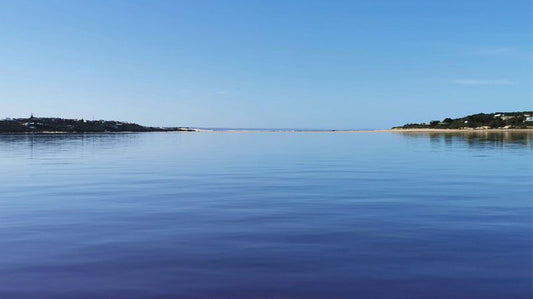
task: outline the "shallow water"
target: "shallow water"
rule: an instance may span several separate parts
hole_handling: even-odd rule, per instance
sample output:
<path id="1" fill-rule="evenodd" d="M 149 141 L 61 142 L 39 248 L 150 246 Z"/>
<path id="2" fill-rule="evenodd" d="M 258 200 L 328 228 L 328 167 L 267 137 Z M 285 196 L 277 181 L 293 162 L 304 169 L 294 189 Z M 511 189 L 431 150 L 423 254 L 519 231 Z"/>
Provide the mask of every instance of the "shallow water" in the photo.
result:
<path id="1" fill-rule="evenodd" d="M 139 134 L 33 135 L 0 135 L 0 298 L 30 297 L 79 297 L 293 298 L 530 298 L 532 285 L 532 201 L 533 135 L 520 133 L 411 134 L 389 133 L 145 133 Z"/>

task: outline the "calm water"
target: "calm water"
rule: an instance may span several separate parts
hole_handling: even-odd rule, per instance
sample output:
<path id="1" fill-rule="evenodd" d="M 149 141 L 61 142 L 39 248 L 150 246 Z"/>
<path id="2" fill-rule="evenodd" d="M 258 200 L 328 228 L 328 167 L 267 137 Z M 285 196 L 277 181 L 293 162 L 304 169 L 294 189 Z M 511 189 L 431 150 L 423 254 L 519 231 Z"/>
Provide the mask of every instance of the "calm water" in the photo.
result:
<path id="1" fill-rule="evenodd" d="M 86 297 L 285 298 L 530 298 L 532 290 L 532 179 L 533 134 L 431 134 L 365 133 L 358 134 L 296 133 L 147 133 L 141 134 L 0 136 L 0 298 L 57 297 L 80 298 Z"/>

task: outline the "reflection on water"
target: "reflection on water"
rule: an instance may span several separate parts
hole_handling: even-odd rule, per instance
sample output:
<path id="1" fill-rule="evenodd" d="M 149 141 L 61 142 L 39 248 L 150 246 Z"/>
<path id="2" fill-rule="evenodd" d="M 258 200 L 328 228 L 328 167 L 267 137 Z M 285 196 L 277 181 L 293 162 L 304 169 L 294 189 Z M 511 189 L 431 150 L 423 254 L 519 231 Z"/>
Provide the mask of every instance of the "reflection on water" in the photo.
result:
<path id="1" fill-rule="evenodd" d="M 43 159 L 49 156 L 56 156 L 67 151 L 71 151 L 75 148 L 84 148 L 88 150 L 91 148 L 97 148 L 101 150 L 110 149 L 118 150 L 122 148 L 133 146 L 141 135 L 138 133 L 110 133 L 106 134 L 8 134 L 0 135 L 0 154 L 8 152 L 11 154 L 17 154 L 22 156 L 27 153 L 19 151 L 23 148 L 29 150 L 29 158 Z"/>
<path id="2" fill-rule="evenodd" d="M 452 145 L 458 143 L 467 144 L 469 147 L 476 148 L 505 147 L 522 146 L 532 146 L 533 142 L 533 132 L 488 132 L 468 131 L 466 132 L 406 132 L 396 133 L 409 138 L 427 139 L 432 143 L 442 143 L 446 145 Z"/>
<path id="3" fill-rule="evenodd" d="M 497 146 L 503 146 L 507 144 L 531 145 L 533 142 L 533 132 L 500 132 L 478 131 L 467 131 L 463 132 L 393 132 L 396 134 L 413 138 L 428 139 L 432 142 L 442 142 L 446 143 L 459 142 L 465 142 L 474 146 L 487 144 L 491 144 Z M 0 134 L 0 144 L 12 142 L 33 145 L 37 143 L 42 144 L 58 145 L 67 142 L 98 142 L 104 140 L 106 144 L 117 142 L 124 143 L 125 141 L 132 142 L 141 135 L 147 133 L 108 133 L 100 134 L 95 134 Z M 192 134 L 190 133 L 164 133 L 169 135 L 176 134 Z M 212 134 L 210 133 L 194 133 L 197 134 Z M 289 134 L 300 134 L 293 132 L 289 132 Z M 278 134 L 287 134 L 286 132 L 281 132 Z M 333 135 L 338 133 L 329 133 Z"/>
<path id="4" fill-rule="evenodd" d="M 142 134 L 138 133 L 114 133 L 98 134 L 93 134 L 0 134 L 0 146 L 4 146 L 9 143 L 36 145 L 45 145 L 56 146 L 64 144 L 79 144 L 99 142 L 105 142 L 106 144 L 123 143 L 126 141 L 132 141 L 138 138 Z"/>

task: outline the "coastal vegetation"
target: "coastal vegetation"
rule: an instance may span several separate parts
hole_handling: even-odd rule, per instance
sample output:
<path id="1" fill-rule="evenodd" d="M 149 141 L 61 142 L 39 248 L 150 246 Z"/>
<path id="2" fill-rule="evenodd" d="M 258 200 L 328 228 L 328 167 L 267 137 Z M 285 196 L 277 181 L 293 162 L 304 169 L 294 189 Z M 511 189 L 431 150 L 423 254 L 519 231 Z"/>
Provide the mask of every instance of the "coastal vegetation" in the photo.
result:
<path id="1" fill-rule="evenodd" d="M 464 117 L 452 119 L 453 118 L 446 118 L 442 120 L 434 120 L 427 123 L 412 123 L 397 127 L 392 128 L 395 129 L 533 129 L 533 111 L 525 111 L 523 112 L 510 112 L 482 113 L 470 115 Z"/>
<path id="2" fill-rule="evenodd" d="M 148 127 L 133 123 L 116 121 L 96 120 L 73 119 L 53 118 L 46 118 L 36 117 L 32 116 L 28 118 L 8 118 L 0 121 L 0 133 L 44 133 L 48 132 L 71 133 L 92 133 L 115 132 L 156 132 L 179 131 L 194 131 L 194 129 L 183 127 Z"/>

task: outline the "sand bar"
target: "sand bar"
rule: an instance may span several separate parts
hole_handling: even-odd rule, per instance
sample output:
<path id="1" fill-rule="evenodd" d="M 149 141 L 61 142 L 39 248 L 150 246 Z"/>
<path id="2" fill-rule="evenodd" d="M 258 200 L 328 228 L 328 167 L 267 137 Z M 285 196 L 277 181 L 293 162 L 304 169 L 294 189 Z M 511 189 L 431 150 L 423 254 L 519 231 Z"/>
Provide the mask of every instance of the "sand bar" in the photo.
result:
<path id="1" fill-rule="evenodd" d="M 236 129 L 220 130 L 207 130 L 201 129 L 190 133 L 198 132 L 203 133 L 533 133 L 533 129 L 394 129 L 372 130 L 271 130 L 267 129 L 263 130 L 258 129 L 256 130 Z"/>

